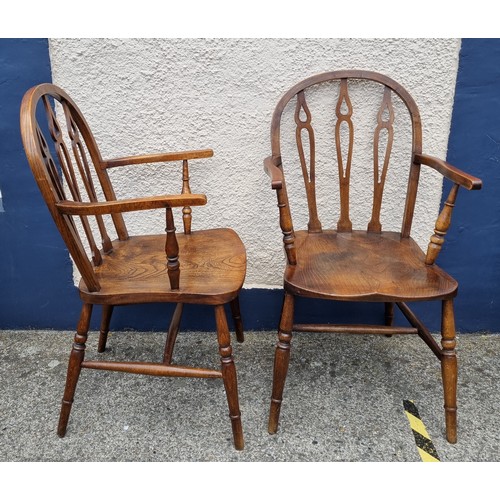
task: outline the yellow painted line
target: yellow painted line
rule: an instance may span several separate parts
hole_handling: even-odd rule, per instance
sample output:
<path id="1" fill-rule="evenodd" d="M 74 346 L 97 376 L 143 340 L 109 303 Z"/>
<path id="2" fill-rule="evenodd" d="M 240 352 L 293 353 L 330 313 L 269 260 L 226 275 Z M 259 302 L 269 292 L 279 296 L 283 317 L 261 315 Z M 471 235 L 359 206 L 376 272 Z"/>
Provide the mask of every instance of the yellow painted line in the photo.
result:
<path id="1" fill-rule="evenodd" d="M 430 437 L 427 432 L 422 420 L 421 420 L 410 413 L 409 412 L 405 412 L 408 419 L 410 423 L 410 427 L 414 430 L 428 439 L 430 439 Z"/>
<path id="2" fill-rule="evenodd" d="M 425 462 L 440 462 L 439 457 L 428 433 L 420 417 L 418 410 L 413 401 L 405 400 L 403 402 L 404 409 L 410 425 L 420 457 Z"/>
<path id="3" fill-rule="evenodd" d="M 440 462 L 440 460 L 427 453 L 423 450 L 420 448 L 418 448 L 418 451 L 420 455 L 423 462 Z"/>

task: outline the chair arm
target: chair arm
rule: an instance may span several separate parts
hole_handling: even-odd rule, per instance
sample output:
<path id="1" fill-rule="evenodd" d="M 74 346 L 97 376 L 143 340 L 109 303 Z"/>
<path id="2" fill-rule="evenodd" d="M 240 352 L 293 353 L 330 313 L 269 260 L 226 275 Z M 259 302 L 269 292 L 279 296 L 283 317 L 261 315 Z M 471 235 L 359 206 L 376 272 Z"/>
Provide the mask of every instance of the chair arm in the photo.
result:
<path id="1" fill-rule="evenodd" d="M 164 162 L 187 160 L 213 157 L 213 150 L 209 149 L 205 150 L 199 150 L 180 152 L 176 152 L 160 153 L 144 155 L 125 157 L 107 160 L 103 160 L 101 164 L 101 168 L 110 168 L 128 165 L 149 163 Z"/>
<path id="2" fill-rule="evenodd" d="M 482 185 L 481 179 L 477 178 L 462 171 L 447 162 L 431 156 L 422 154 L 414 154 L 414 162 L 417 164 L 424 164 L 434 169 L 439 172 L 445 177 L 455 183 L 469 190 L 476 190 L 481 189 Z"/>
<path id="3" fill-rule="evenodd" d="M 283 172 L 279 167 L 281 164 L 281 158 L 266 157 L 264 161 L 264 169 L 271 179 L 271 185 L 272 189 L 281 189 L 283 186 Z"/>
<path id="4" fill-rule="evenodd" d="M 206 196 L 202 194 L 183 194 L 179 195 L 168 195 L 158 196 L 101 202 L 86 202 L 64 201 L 56 203 L 56 207 L 60 213 L 68 215 L 91 216 L 145 210 L 190 206 L 198 206 L 205 205 L 207 201 Z"/>

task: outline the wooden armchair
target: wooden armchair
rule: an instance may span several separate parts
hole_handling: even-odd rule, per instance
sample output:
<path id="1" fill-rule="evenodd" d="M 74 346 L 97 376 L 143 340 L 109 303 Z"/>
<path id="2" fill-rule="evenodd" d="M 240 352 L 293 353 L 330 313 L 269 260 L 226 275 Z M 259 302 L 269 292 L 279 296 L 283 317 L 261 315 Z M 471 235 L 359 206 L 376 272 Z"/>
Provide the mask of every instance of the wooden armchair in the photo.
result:
<path id="1" fill-rule="evenodd" d="M 79 290 L 83 304 L 69 363 L 58 429 L 59 437 L 65 435 L 78 378 L 82 368 L 175 377 L 222 378 L 226 390 L 235 448 L 241 450 L 244 445 L 239 406 L 236 374 L 224 304 L 230 304 L 238 342 L 243 342 L 243 328 L 239 310 L 238 295 L 244 281 L 246 270 L 246 251 L 237 234 L 230 229 L 191 230 L 191 207 L 205 205 L 206 197 L 202 194 L 192 194 L 189 183 L 188 160 L 212 157 L 212 150 L 167 153 L 103 160 L 87 122 L 74 102 L 62 89 L 50 84 L 42 84 L 28 90 L 22 101 L 20 118 L 22 139 L 31 169 L 58 229 L 81 275 Z M 172 302 L 177 304 L 171 321 L 161 362 L 84 360 L 85 346 L 93 305 L 102 305 L 102 318 L 98 348 L 99 353 L 104 351 L 114 306 L 151 302 Z M 184 303 L 214 305 L 221 366 L 221 370 L 176 365 L 172 363 L 174 344 L 179 330 Z M 108 173 L 109 169 L 123 166 L 172 161 L 182 162 L 182 193 L 117 201 Z M 163 208 L 166 214 L 166 234 L 129 236 L 122 213 Z M 184 233 L 176 234 L 172 211 L 177 208 L 182 209 Z M 113 242 L 108 233 L 111 224 L 118 237 Z M 102 243 L 102 249 L 97 244 L 98 237 Z M 105 216 L 110 216 L 112 221 L 105 221 Z"/>
<path id="2" fill-rule="evenodd" d="M 271 434 L 277 431 L 284 386 L 289 364 L 292 331 L 311 332 L 391 334 L 418 334 L 441 362 L 447 439 L 452 443 L 457 441 L 456 412 L 457 365 L 453 300 L 457 292 L 457 282 L 435 264 L 451 219 L 451 215 L 459 187 L 474 190 L 481 188 L 481 181 L 438 159 L 422 154 L 422 130 L 419 112 L 415 102 L 405 89 L 388 77 L 372 72 L 351 70 L 326 73 L 311 77 L 295 85 L 279 101 L 272 117 L 271 132 L 272 156 L 264 160 L 264 168 L 271 178 L 272 188 L 276 191 L 286 259 L 284 275 L 284 300 L 279 327 L 275 359 L 272 395 L 268 429 Z M 365 213 L 371 215 L 365 230 L 353 230 L 350 211 L 352 207 L 350 198 L 351 174 L 363 167 L 354 163 L 354 119 L 358 117 L 350 99 L 350 91 L 360 87 L 375 92 L 375 112 L 371 122 L 371 139 L 365 150 L 373 155 L 371 206 Z M 339 301 L 380 302 L 385 304 L 385 325 L 294 324 L 294 300 L 295 296 Z M 410 236 L 416 201 L 421 165 L 436 170 L 452 183 L 451 191 L 438 218 L 426 254 Z M 400 109 L 409 120 L 406 163 L 390 166 L 398 169 L 397 175 L 408 178 L 401 231 L 382 231 L 381 210 L 385 185 L 395 136 L 395 109 Z M 282 124 L 285 107 L 295 105 L 294 124 L 286 130 L 294 129 L 298 156 L 295 162 L 304 182 L 307 230 L 296 230 L 292 221 L 292 210 L 285 183 L 285 171 L 291 175 L 293 168 L 282 159 L 281 141 L 284 135 Z M 321 138 L 329 137 L 336 154 L 337 168 L 330 155 L 328 166 L 322 173 L 316 170 L 318 151 L 312 114 L 305 97 L 311 92 L 314 103 L 322 102 L 318 96 L 327 94 L 331 118 L 328 130 L 322 133 Z M 320 220 L 317 202 L 317 182 L 325 171 L 338 170 L 338 221 L 335 228 L 325 228 Z M 408 307 L 408 301 L 442 301 L 442 339 L 440 347 L 425 326 Z M 402 327 L 393 325 L 394 303 L 411 325 Z M 329 206 L 326 212 L 331 221 L 336 208 Z M 363 200 L 370 202 L 368 194 Z"/>

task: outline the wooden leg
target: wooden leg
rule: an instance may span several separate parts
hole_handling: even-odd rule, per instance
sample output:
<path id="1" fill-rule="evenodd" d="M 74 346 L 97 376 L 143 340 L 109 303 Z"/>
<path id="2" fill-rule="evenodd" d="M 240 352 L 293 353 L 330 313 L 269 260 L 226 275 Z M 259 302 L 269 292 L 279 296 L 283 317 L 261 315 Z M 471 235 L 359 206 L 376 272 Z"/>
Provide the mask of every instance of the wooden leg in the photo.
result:
<path id="1" fill-rule="evenodd" d="M 394 325 L 393 324 L 394 314 L 394 303 L 390 302 L 386 302 L 385 305 L 385 325 L 390 326 Z"/>
<path id="2" fill-rule="evenodd" d="M 273 383 L 270 412 L 268 426 L 268 432 L 272 434 L 277 432 L 282 398 L 290 357 L 290 345 L 292 337 L 294 298 L 292 294 L 285 294 L 280 322 L 278 334 L 278 341 L 275 353 Z"/>
<path id="3" fill-rule="evenodd" d="M 243 325 L 240 310 L 239 299 L 237 296 L 230 304 L 232 314 L 234 322 L 237 341 L 241 343 L 244 342 L 244 336 Z"/>
<path id="4" fill-rule="evenodd" d="M 170 364 L 172 359 L 173 351 L 178 332 L 179 332 L 180 324 L 182 316 L 183 308 L 183 303 L 178 303 L 173 314 L 171 322 L 169 328 L 166 341 L 163 360 L 164 364 Z"/>
<path id="5" fill-rule="evenodd" d="M 107 339 L 109 331 L 110 322 L 114 307 L 111 305 L 103 305 L 101 322 L 99 339 L 98 344 L 98 352 L 101 353 L 105 351 Z"/>
<path id="6" fill-rule="evenodd" d="M 92 309 L 92 304 L 84 304 L 81 313 L 69 361 L 67 375 L 66 384 L 64 392 L 57 433 L 61 437 L 65 436 L 68 421 L 81 368 L 81 364 L 84 358 L 85 345 L 91 317 Z"/>
<path id="7" fill-rule="evenodd" d="M 224 306 L 218 304 L 215 308 L 215 312 L 219 349 L 221 357 L 221 369 L 228 403 L 233 435 L 234 445 L 237 450 L 242 450 L 244 447 L 244 443 L 241 419 L 241 415 L 239 407 L 237 382 L 235 365 L 232 354 L 232 349 L 230 343 L 230 336 Z"/>
<path id="8" fill-rule="evenodd" d="M 385 325 L 387 326 L 391 326 L 393 325 L 394 313 L 394 303 L 390 302 L 386 302 L 385 305 Z M 392 337 L 392 334 L 387 334 L 384 336 L 388 337 Z"/>
<path id="9" fill-rule="evenodd" d="M 443 350 L 443 354 L 441 362 L 444 393 L 444 403 L 446 423 L 446 432 L 447 440 L 451 443 L 457 443 L 457 358 L 455 350 L 456 345 L 454 312 L 452 300 L 444 300 L 442 303 L 442 327 L 441 331 L 442 335 L 441 343 Z"/>

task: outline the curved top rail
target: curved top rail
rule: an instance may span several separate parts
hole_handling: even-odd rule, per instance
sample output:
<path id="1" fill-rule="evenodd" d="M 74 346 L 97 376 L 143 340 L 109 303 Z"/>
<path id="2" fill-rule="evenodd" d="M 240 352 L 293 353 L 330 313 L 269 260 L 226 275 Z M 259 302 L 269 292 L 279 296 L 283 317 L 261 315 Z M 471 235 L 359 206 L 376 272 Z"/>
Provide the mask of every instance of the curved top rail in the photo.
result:
<path id="1" fill-rule="evenodd" d="M 405 88 L 393 79 L 377 72 L 361 70 L 340 70 L 338 71 L 326 72 L 312 76 L 298 83 L 291 88 L 282 96 L 275 109 L 272 117 L 271 128 L 271 134 L 272 154 L 273 158 L 279 158 L 281 154 L 280 141 L 280 122 L 283 111 L 290 100 L 298 93 L 308 88 L 328 81 L 346 79 L 370 80 L 384 85 L 396 93 L 402 100 L 410 113 L 413 127 L 413 151 L 421 154 L 422 142 L 421 121 L 418 107 L 414 100 Z"/>

